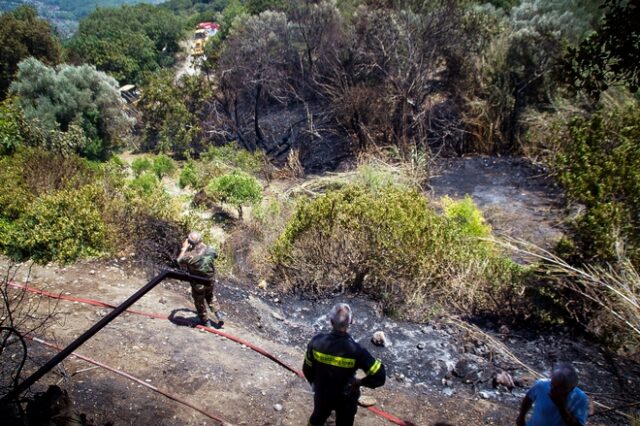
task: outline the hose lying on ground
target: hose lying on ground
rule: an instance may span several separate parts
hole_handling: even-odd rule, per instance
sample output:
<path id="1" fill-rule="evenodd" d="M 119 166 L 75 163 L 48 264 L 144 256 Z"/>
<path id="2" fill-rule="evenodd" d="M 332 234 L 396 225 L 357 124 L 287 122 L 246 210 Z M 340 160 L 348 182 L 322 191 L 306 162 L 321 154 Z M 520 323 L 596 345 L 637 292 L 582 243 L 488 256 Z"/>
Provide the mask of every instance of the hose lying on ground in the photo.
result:
<path id="1" fill-rule="evenodd" d="M 129 379 L 139 384 L 148 388 L 157 393 L 197 411 L 206 416 L 224 425 L 229 423 L 221 417 L 206 410 L 200 408 L 181 398 L 148 383 L 143 380 L 110 366 L 77 353 L 73 351 L 72 355 L 78 358 Z M 39 338 L 26 335 L 25 338 L 45 346 L 59 351 L 64 348 L 45 341 Z"/>
<path id="2" fill-rule="evenodd" d="M 245 346 L 268 358 L 300 377 L 304 378 L 303 374 L 300 370 L 296 369 L 265 350 L 245 340 L 214 328 L 197 325 L 198 329 L 221 336 Z M 36 294 L 55 299 L 75 302 L 107 308 L 114 309 L 116 306 L 97 300 L 85 298 L 80 298 L 49 292 L 25 285 L 20 284 L 14 281 L 9 281 L 9 286 L 27 291 L 31 293 Z M 411 426 L 412 424 L 384 411 L 377 407 L 365 407 L 370 411 L 379 416 L 399 426 Z M 154 319 L 171 320 L 168 316 L 159 314 L 127 309 L 126 312 Z"/>

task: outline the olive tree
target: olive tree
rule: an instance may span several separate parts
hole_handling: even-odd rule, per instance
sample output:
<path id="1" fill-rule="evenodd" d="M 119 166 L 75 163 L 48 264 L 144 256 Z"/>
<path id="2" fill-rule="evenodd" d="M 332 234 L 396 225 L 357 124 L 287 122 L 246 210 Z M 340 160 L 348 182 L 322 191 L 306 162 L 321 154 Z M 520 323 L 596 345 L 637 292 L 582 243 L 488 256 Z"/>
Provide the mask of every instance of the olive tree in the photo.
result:
<path id="1" fill-rule="evenodd" d="M 52 68 L 33 58 L 29 58 L 19 63 L 17 77 L 10 87 L 11 92 L 18 98 L 26 119 L 35 121 L 47 135 L 46 140 L 50 143 L 52 148 L 64 153 L 74 151 L 83 156 L 95 159 L 106 159 L 121 142 L 123 136 L 132 128 L 133 120 L 126 115 L 116 80 L 88 65 L 77 66 L 63 65 Z M 73 138 L 59 137 L 60 133 L 74 136 Z M 56 144 L 55 140 L 61 140 L 62 144 Z"/>

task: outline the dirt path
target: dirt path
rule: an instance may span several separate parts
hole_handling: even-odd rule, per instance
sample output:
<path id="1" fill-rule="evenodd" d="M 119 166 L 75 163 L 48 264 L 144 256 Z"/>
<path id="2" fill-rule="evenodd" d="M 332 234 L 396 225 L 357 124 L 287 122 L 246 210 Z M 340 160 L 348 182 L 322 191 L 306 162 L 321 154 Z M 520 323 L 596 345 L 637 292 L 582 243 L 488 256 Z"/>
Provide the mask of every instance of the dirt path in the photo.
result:
<path id="1" fill-rule="evenodd" d="M 169 322 L 124 313 L 76 352 L 132 374 L 220 415 L 233 424 L 256 425 L 306 425 L 312 404 L 310 389 L 303 380 L 250 349 L 220 337 Z M 206 417 L 134 383 L 99 368 L 93 369 L 85 362 L 69 357 L 64 365 L 45 376 L 32 390 L 44 390 L 47 384 L 60 383 L 68 390 L 77 410 L 85 413 L 98 424 L 132 425 L 136 424 L 181 425 L 214 424 Z M 513 410 L 488 401 L 480 401 L 472 395 L 452 399 L 436 396 L 427 398 L 407 384 L 391 378 L 383 389 L 365 392 L 378 399 L 380 407 L 417 424 L 481 424 L 487 419 L 513 416 Z M 123 300 L 146 282 L 146 278 L 119 262 L 107 264 L 80 263 L 66 268 L 33 267 L 30 280 L 34 286 L 76 297 L 92 298 L 115 304 Z M 267 301 L 231 284 L 220 286 L 220 301 L 231 318 L 224 330 L 266 349 L 296 368 L 300 368 L 304 347 L 301 338 L 272 334 L 280 332 L 272 324 L 287 325 L 274 317 Z M 107 313 L 106 309 L 65 301 L 58 302 L 38 296 L 29 296 L 31 300 L 40 300 L 39 314 L 44 315 L 53 309 L 57 314 L 43 337 L 60 345 L 68 343 Z M 169 282 L 158 287 L 135 304 L 135 309 L 196 319 L 189 293 L 184 284 Z M 29 372 L 52 356 L 52 352 L 34 344 L 30 344 L 32 358 L 27 367 Z M 359 409 L 357 423 L 364 425 L 390 424 L 365 409 Z M 26 281 L 26 267 L 19 271 L 15 281 Z M 298 337 L 295 324 L 290 327 Z M 275 409 L 276 404 L 283 406 L 280 411 Z M 460 404 L 466 405 L 466 410 L 460 410 Z M 261 316 L 261 328 L 256 325 Z"/>
<path id="2" fill-rule="evenodd" d="M 178 59 L 178 62 L 175 67 L 175 82 L 179 81 L 183 76 L 188 75 L 193 76 L 199 74 L 200 68 L 196 64 L 196 59 L 192 56 L 191 52 L 193 47 L 193 40 L 189 39 L 180 43 L 183 52 Z"/>
<path id="3" fill-rule="evenodd" d="M 305 425 L 311 409 L 312 397 L 308 385 L 300 378 L 250 349 L 221 337 L 167 321 L 150 319 L 125 313 L 80 348 L 77 352 L 125 371 L 223 417 L 233 424 L 250 425 Z M 363 392 L 376 398 L 381 408 L 418 425 L 512 424 L 519 403 L 531 378 L 501 354 L 487 347 L 486 343 L 443 321 L 420 325 L 395 322 L 381 316 L 371 302 L 358 298 L 350 298 L 357 319 L 351 334 L 387 365 L 389 379 L 383 388 Z M 334 301 L 316 301 L 292 298 L 230 282 L 218 285 L 218 298 L 230 317 L 223 330 L 265 349 L 295 368 L 301 367 L 305 345 L 311 335 L 327 327 L 325 314 Z M 46 385 L 59 382 L 70 394 L 78 411 L 85 413 L 98 424 L 134 425 L 154 423 L 160 425 L 201 425 L 214 423 L 203 415 L 114 374 L 69 357 L 62 369 L 57 369 L 45 376 L 32 390 L 44 390 Z M 537 370 L 545 371 L 557 360 L 569 356 L 578 364 L 586 391 L 632 397 L 633 389 L 640 389 L 640 368 L 611 357 L 582 339 L 565 335 L 526 335 L 515 330 L 503 337 L 489 329 L 499 325 L 489 324 L 484 329 Z M 71 296 L 91 298 L 114 304 L 121 302 L 147 281 L 144 275 L 124 260 L 106 263 L 80 263 L 64 268 L 34 266 L 30 279 L 32 285 Z M 57 314 L 43 337 L 64 346 L 106 314 L 107 310 L 77 303 L 30 296 L 31 301 L 40 300 L 39 314 L 44 315 L 53 309 Z M 134 309 L 196 320 L 187 284 L 168 282 L 160 285 L 134 305 Z M 497 367 L 509 372 L 523 384 L 512 392 L 491 387 L 491 378 Z M 31 343 L 32 358 L 26 369 L 31 371 L 52 356 L 52 352 Z M 384 425 L 389 423 L 362 408 L 358 412 L 357 425 Z M 392 344 L 385 348 L 374 347 L 369 340 L 372 330 L 383 329 Z M 594 417 L 589 424 L 623 424 L 621 418 Z M 628 383 L 621 383 L 616 369 L 629 372 Z M 471 377 L 459 377 L 455 372 L 468 367 Z M 26 270 L 23 266 L 15 280 L 24 282 Z"/>

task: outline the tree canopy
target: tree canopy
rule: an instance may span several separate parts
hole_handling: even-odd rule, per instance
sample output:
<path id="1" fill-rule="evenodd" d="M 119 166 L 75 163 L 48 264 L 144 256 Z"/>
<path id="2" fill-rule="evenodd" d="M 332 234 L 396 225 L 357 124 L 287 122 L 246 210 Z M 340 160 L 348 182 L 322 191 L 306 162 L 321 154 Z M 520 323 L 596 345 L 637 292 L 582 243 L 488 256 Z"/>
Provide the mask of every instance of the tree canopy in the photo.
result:
<path id="1" fill-rule="evenodd" d="M 78 32 L 67 45 L 70 62 L 77 63 L 89 63 L 95 65 L 99 70 L 107 72 L 122 83 L 129 82 L 140 82 L 144 73 L 173 64 L 175 55 L 179 48 L 178 43 L 183 34 L 184 22 L 168 9 L 144 4 L 133 6 L 125 6 L 115 9 L 98 9 L 81 21 Z"/>
<path id="2" fill-rule="evenodd" d="M 621 0 L 606 0 L 602 7 L 605 12 L 597 31 L 591 34 L 576 47 L 569 49 L 567 64 L 568 79 L 579 88 L 596 97 L 610 85 L 620 85 L 627 86 L 632 92 L 636 92 L 640 83 L 640 28 L 638 24 L 640 20 L 640 6 L 638 2 Z"/>
<path id="3" fill-rule="evenodd" d="M 60 62 L 61 49 L 49 23 L 39 18 L 35 9 L 29 6 L 21 6 L 10 12 L 0 15 L 0 98 L 4 98 L 8 88 L 17 70 L 18 63 L 29 56 L 33 56 L 50 65 L 54 65 Z"/>
<path id="4" fill-rule="evenodd" d="M 19 64 L 17 78 L 12 84 L 10 90 L 19 100 L 26 118 L 33 121 L 32 125 L 39 127 L 44 131 L 46 143 L 53 149 L 62 152 L 74 151 L 88 158 L 105 159 L 120 142 L 120 137 L 132 126 L 132 121 L 126 116 L 122 107 L 123 101 L 119 94 L 117 81 L 89 65 L 76 66 L 64 65 L 53 68 L 46 65 L 34 58 L 28 58 Z M 61 136 L 74 136 L 70 138 L 56 139 Z"/>

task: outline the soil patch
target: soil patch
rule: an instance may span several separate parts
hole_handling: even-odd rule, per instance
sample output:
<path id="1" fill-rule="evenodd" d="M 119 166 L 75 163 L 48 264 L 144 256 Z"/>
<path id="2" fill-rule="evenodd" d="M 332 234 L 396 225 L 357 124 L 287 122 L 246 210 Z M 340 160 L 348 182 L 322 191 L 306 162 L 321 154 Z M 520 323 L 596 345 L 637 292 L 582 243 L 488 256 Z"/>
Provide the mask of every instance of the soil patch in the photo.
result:
<path id="1" fill-rule="evenodd" d="M 419 425 L 452 424 L 512 424 L 520 400 L 533 379 L 527 371 L 484 339 L 445 319 L 419 324 L 400 322 L 384 317 L 374 303 L 358 296 L 342 297 L 331 300 L 315 300 L 282 295 L 228 279 L 217 286 L 217 294 L 223 308 L 229 315 L 224 330 L 262 347 L 296 368 L 300 369 L 306 344 L 312 335 L 327 328 L 326 313 L 332 304 L 340 300 L 352 304 L 356 317 L 351 332 L 354 338 L 384 362 L 388 370 L 387 384 L 381 389 L 363 391 L 377 399 L 382 408 Z M 123 370 L 221 415 L 234 424 L 257 425 L 305 425 L 312 406 L 312 395 L 306 382 L 256 352 L 226 339 L 170 322 L 124 314 L 80 348 L 78 352 Z M 213 424 L 206 417 L 127 380 L 100 369 L 84 370 L 91 365 L 69 357 L 62 369 L 54 370 L 36 385 L 33 390 L 45 390 L 46 385 L 59 382 L 68 391 L 78 411 L 85 412 L 99 425 L 111 421 L 117 424 Z M 594 345 L 566 334 L 529 334 L 500 328 L 500 324 L 483 324 L 482 329 L 534 369 L 545 373 L 557 361 L 572 360 L 579 369 L 584 390 L 594 393 L 593 399 L 610 406 L 621 405 L 620 398 L 640 398 L 640 366 L 602 351 Z M 32 285 L 75 296 L 91 298 L 118 304 L 146 282 L 146 276 L 134 266 L 99 263 L 80 263 L 66 268 L 34 267 L 31 276 Z M 56 317 L 44 337 L 61 345 L 67 344 L 105 314 L 106 310 L 76 303 L 43 299 L 39 309 L 42 314 L 55 307 Z M 188 284 L 167 281 L 141 299 L 134 307 L 144 311 L 175 315 L 195 320 Z M 511 391 L 491 386 L 497 371 L 508 371 L 520 385 Z M 28 373 L 53 354 L 31 343 L 33 361 L 27 367 Z M 388 423 L 361 407 L 356 422 L 363 425 L 380 425 Z M 392 345 L 385 347 L 374 346 L 370 340 L 373 332 L 383 330 Z M 611 415 L 593 417 L 589 424 L 621 424 L 623 418 Z M 16 280 L 25 281 L 22 268 Z M 273 409 L 277 403 L 283 407 L 281 411 Z"/>

